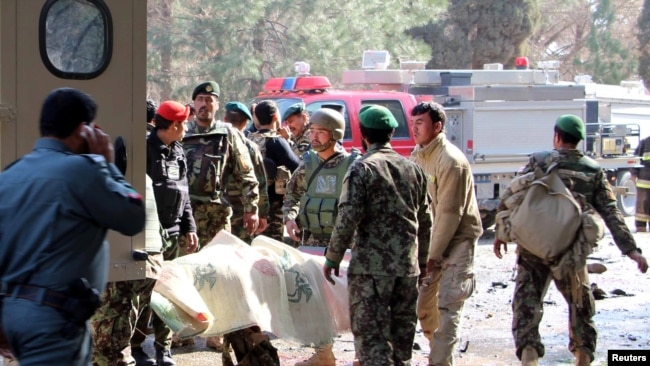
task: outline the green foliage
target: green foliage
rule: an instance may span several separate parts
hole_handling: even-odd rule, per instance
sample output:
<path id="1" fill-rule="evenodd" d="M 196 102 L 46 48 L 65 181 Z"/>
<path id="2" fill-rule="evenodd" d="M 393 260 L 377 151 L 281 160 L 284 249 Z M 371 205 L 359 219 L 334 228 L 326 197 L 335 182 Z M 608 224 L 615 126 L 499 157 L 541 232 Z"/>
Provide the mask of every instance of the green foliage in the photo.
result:
<path id="1" fill-rule="evenodd" d="M 221 1 L 189 0 L 148 0 L 148 94 L 155 99 L 174 99 L 185 102 L 196 84 L 206 80 L 215 80 L 221 84 L 223 103 L 232 100 L 247 101 L 261 91 L 265 82 L 272 77 L 293 75 L 295 61 L 307 61 L 311 66 L 311 74 L 327 75 L 334 84 L 339 83 L 342 70 L 359 68 L 363 50 L 388 50 L 393 57 L 391 67 L 398 67 L 399 60 L 429 60 L 427 68 L 481 68 L 484 63 L 501 62 L 507 68 L 512 66 L 515 57 L 527 54 L 533 66 L 538 60 L 561 60 L 563 79 L 568 80 L 579 74 L 590 74 L 597 81 L 617 84 L 622 79 L 633 77 L 636 70 L 643 75 L 650 73 L 650 17 L 647 5 L 639 17 L 642 0 L 486 0 L 258 0 L 225 0 Z"/>
<path id="2" fill-rule="evenodd" d="M 188 99 L 192 89 L 196 84 L 206 80 L 214 80 L 220 83 L 222 92 L 221 99 L 222 103 L 232 100 L 246 101 L 257 94 L 270 77 L 295 75 L 293 65 L 296 61 L 307 61 L 311 66 L 311 74 L 327 75 L 336 84 L 343 70 L 360 67 L 362 51 L 369 49 L 387 49 L 396 58 L 406 56 L 412 59 L 423 59 L 430 52 L 423 42 L 410 38 L 405 31 L 421 13 L 440 4 L 441 0 L 412 0 L 409 7 L 399 0 L 260 0 L 226 0 L 218 2 L 191 0 L 150 0 L 148 44 L 149 93 L 155 98 L 167 94 L 172 98 L 183 101 Z M 166 20 L 158 10 L 161 2 L 173 2 L 172 17 Z M 164 52 L 171 53 L 171 68 L 164 68 Z M 169 90 L 164 92 L 165 80 L 169 80 Z M 166 41 L 171 46 L 166 51 Z"/>
<path id="3" fill-rule="evenodd" d="M 585 74 L 592 75 L 594 81 L 605 83 L 617 84 L 622 80 L 635 77 L 638 54 L 636 39 L 637 30 L 636 25 L 641 6 L 642 0 L 547 0 L 540 3 L 540 10 L 544 15 L 538 28 L 528 40 L 529 57 L 533 63 L 540 60 L 560 60 L 562 80 L 572 80 L 576 75 Z"/>
<path id="4" fill-rule="evenodd" d="M 573 60 L 574 65 L 579 66 L 587 73 L 594 77 L 594 81 L 607 84 L 617 84 L 622 80 L 630 76 L 636 69 L 637 62 L 621 39 L 615 38 L 611 31 L 616 21 L 616 16 L 615 9 L 609 0 L 601 0 L 593 4 L 591 16 L 591 30 L 588 35 L 587 40 L 587 46 L 589 53 L 588 58 L 580 57 L 575 57 Z"/>
<path id="5" fill-rule="evenodd" d="M 639 58 L 638 73 L 642 80 L 644 80 L 646 86 L 650 86 L 650 0 L 645 0 L 644 2 L 643 9 L 638 19 L 638 31 L 637 36 L 639 43 L 640 54 Z"/>

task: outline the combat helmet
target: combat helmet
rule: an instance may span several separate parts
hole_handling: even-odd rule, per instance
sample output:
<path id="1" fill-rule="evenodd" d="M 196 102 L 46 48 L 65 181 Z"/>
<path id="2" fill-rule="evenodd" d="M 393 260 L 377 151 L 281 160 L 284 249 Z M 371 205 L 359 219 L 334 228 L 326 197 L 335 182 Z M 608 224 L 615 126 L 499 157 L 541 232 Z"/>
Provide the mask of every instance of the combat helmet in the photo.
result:
<path id="1" fill-rule="evenodd" d="M 332 109 L 328 108 L 320 108 L 311 115 L 309 120 L 310 124 L 314 124 L 329 129 L 332 134 L 332 139 L 337 141 L 343 139 L 345 127 L 345 122 L 344 118 L 342 114 Z"/>

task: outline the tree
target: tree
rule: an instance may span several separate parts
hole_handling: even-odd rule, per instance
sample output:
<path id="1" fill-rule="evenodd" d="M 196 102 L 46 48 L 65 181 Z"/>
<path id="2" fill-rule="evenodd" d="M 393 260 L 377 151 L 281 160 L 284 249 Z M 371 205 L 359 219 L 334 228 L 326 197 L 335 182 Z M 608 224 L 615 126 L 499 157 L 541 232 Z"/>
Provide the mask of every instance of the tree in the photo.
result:
<path id="1" fill-rule="evenodd" d="M 407 7 L 403 1 L 393 0 L 259 0 L 225 0 L 217 3 L 195 0 L 149 0 L 150 8 L 158 10 L 162 1 L 170 1 L 172 5 L 171 19 L 165 20 L 158 11 L 150 12 L 151 23 L 148 34 L 149 93 L 154 98 L 163 94 L 160 88 L 167 88 L 163 78 L 169 78 L 171 85 L 168 89 L 172 98 L 186 100 L 197 83 L 207 80 L 214 80 L 220 83 L 222 91 L 222 103 L 232 100 L 246 101 L 258 93 L 267 79 L 276 76 L 293 76 L 293 65 L 297 60 L 311 63 L 313 74 L 327 75 L 335 84 L 340 78 L 341 70 L 359 67 L 362 51 L 368 49 L 385 49 L 398 58 L 423 59 L 429 52 L 425 44 L 408 36 L 405 29 L 413 24 L 420 14 L 440 6 L 442 0 L 411 0 Z M 165 42 L 170 43 L 172 59 L 169 70 L 162 64 Z"/>
<path id="2" fill-rule="evenodd" d="M 561 77 L 565 80 L 572 80 L 575 75 L 589 74 L 598 82 L 617 84 L 623 79 L 635 76 L 637 59 L 636 20 L 641 8 L 641 0 L 548 0 L 540 2 L 540 11 L 544 15 L 537 29 L 528 41 L 529 56 L 532 64 L 542 60 L 559 60 L 561 64 Z"/>
<path id="3" fill-rule="evenodd" d="M 639 49 L 640 53 L 639 58 L 638 74 L 645 83 L 646 86 L 650 87 L 650 0 L 644 0 L 643 9 L 638 19 L 638 34 L 637 34 L 639 45 Z"/>
<path id="4" fill-rule="evenodd" d="M 430 22 L 423 27 L 412 28 L 410 32 L 414 37 L 424 39 L 432 48 L 431 58 L 426 67 L 431 68 L 482 68 L 483 64 L 498 62 L 512 66 L 516 57 L 522 54 L 527 39 L 532 33 L 540 17 L 536 0 L 515 0 L 507 2 L 496 0 L 450 0 L 446 12 L 439 20 Z"/>

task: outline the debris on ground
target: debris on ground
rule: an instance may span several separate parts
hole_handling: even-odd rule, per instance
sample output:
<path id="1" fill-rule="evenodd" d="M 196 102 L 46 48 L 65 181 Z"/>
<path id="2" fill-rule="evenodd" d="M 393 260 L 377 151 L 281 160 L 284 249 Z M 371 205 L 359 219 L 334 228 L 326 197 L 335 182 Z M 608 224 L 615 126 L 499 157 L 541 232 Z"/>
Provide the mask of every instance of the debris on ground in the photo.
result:
<path id="1" fill-rule="evenodd" d="M 604 265 L 600 263 L 588 263 L 587 266 L 588 273 L 593 274 L 599 274 L 603 273 L 607 271 L 607 267 Z"/>
<path id="2" fill-rule="evenodd" d="M 633 294 L 627 293 L 627 292 L 621 289 L 615 289 L 611 291 L 610 290 L 610 294 L 617 296 L 627 296 L 625 297 L 636 296 Z"/>
<path id="3" fill-rule="evenodd" d="M 601 300 L 607 298 L 608 296 L 606 292 L 604 290 L 600 289 L 596 283 L 592 283 L 591 286 L 591 290 L 595 300 Z"/>

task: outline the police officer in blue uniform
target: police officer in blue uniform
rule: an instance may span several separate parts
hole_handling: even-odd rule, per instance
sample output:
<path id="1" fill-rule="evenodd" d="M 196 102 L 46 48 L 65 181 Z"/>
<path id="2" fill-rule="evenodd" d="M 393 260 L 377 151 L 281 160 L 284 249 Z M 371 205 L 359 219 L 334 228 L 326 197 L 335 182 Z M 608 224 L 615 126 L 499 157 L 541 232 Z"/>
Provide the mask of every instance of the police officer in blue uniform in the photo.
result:
<path id="1" fill-rule="evenodd" d="M 109 136 L 92 124 L 98 107 L 90 96 L 72 88 L 55 89 L 48 95 L 42 107 L 39 127 L 42 138 L 38 139 L 33 151 L 9 166 L 0 175 L 0 310 L 2 328 L 15 355 L 22 366 L 37 365 L 90 365 L 91 340 L 87 321 L 99 304 L 99 295 L 104 289 L 107 279 L 109 260 L 109 248 L 106 239 L 107 230 L 112 229 L 130 237 L 142 231 L 145 223 L 145 210 L 141 197 L 124 178 L 113 163 L 113 148 Z"/>

